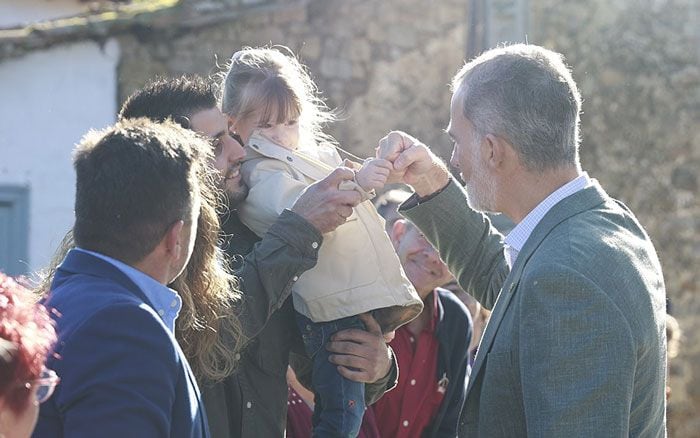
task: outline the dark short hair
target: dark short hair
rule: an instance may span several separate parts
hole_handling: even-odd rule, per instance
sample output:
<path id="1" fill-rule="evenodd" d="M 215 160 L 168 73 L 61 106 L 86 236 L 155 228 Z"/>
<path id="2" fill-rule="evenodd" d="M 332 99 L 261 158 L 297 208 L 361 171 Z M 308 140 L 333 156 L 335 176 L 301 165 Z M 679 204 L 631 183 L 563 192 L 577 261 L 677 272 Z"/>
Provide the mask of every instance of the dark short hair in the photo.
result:
<path id="1" fill-rule="evenodd" d="M 107 255 L 130 264 L 140 261 L 154 249 L 170 226 L 178 220 L 190 221 L 194 198 L 199 196 L 198 174 L 201 170 L 209 148 L 205 141 L 192 132 L 170 122 L 156 123 L 146 119 L 122 120 L 103 131 L 88 133 L 74 151 L 74 166 L 77 178 L 76 189 L 74 239 L 77 246 Z"/>
<path id="2" fill-rule="evenodd" d="M 120 110 L 119 119 L 129 119 L 143 117 L 156 121 L 161 122 L 167 119 L 171 119 L 185 128 L 190 129 L 190 117 L 199 111 L 217 107 L 217 93 L 213 82 L 196 75 L 190 75 L 177 78 L 161 78 L 149 83 L 129 96 Z"/>

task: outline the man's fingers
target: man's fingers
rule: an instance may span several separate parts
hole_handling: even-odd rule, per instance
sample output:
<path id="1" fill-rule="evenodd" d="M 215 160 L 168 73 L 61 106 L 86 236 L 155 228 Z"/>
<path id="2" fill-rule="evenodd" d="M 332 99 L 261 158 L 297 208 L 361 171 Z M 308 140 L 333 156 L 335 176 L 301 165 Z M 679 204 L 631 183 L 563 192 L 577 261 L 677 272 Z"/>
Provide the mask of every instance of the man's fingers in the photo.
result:
<path id="1" fill-rule="evenodd" d="M 419 141 L 402 131 L 392 131 L 379 141 L 379 145 L 377 148 L 377 158 L 382 158 L 393 162 L 401 153 Z"/>
<path id="2" fill-rule="evenodd" d="M 391 170 L 393 167 L 392 163 L 388 160 L 381 158 L 377 158 L 372 160 L 372 163 L 376 168 L 383 169 Z"/>
<path id="3" fill-rule="evenodd" d="M 329 355 L 329 361 L 337 366 L 338 372 L 345 377 L 354 381 L 367 383 L 373 381 L 371 373 L 370 364 L 365 358 L 356 356 L 344 355 Z"/>
<path id="4" fill-rule="evenodd" d="M 393 163 L 394 169 L 398 171 L 404 171 L 413 164 L 423 158 L 424 158 L 424 151 L 421 145 L 412 145 L 403 151 Z"/>
<path id="5" fill-rule="evenodd" d="M 370 383 L 371 381 L 369 373 L 364 370 L 355 370 L 348 368 L 344 366 L 338 366 L 337 369 L 339 374 L 349 380 L 361 383 Z"/>
<path id="6" fill-rule="evenodd" d="M 405 136 L 410 137 L 406 134 L 399 131 L 393 131 L 380 140 L 377 152 L 377 157 L 391 161 L 392 161 L 405 149 L 406 145 Z"/>
<path id="7" fill-rule="evenodd" d="M 370 342 L 371 340 L 376 334 L 372 333 L 372 334 L 365 330 L 359 329 L 346 329 L 337 332 L 331 336 L 332 341 L 327 344 L 334 345 L 335 342 L 346 342 L 361 343 Z"/>
<path id="8" fill-rule="evenodd" d="M 365 313 L 358 315 L 359 317 L 365 325 L 366 331 L 375 335 L 382 336 L 381 328 L 377 322 L 374 318 L 370 313 Z"/>
<path id="9" fill-rule="evenodd" d="M 388 140 L 390 144 L 393 142 L 399 146 L 399 153 L 404 151 L 413 145 L 420 143 L 416 138 L 402 131 L 391 131 L 388 136 Z"/>
<path id="10" fill-rule="evenodd" d="M 353 190 L 340 190 L 335 196 L 333 200 L 334 204 L 339 205 L 354 207 L 361 202 L 361 195 L 357 191 Z"/>
<path id="11" fill-rule="evenodd" d="M 395 169 L 393 169 L 387 178 L 386 184 L 391 183 L 403 182 L 403 179 L 405 174 L 405 170 L 399 171 Z"/>
<path id="12" fill-rule="evenodd" d="M 353 209 L 350 207 L 346 205 L 342 205 L 338 207 L 337 207 L 336 211 L 340 217 L 341 216 L 344 220 L 345 219 L 352 215 Z"/>
<path id="13" fill-rule="evenodd" d="M 343 355 L 337 354 L 329 356 L 329 361 L 337 365 L 341 365 L 346 367 L 350 367 L 356 369 L 363 369 L 367 370 L 369 363 L 367 359 L 361 356 L 352 355 L 346 354 Z"/>
<path id="14" fill-rule="evenodd" d="M 380 326 L 370 313 L 358 315 L 365 325 L 366 329 L 348 329 L 337 332 L 331 337 L 331 341 L 326 344 L 325 348 L 332 353 L 329 357 L 330 361 L 338 366 L 338 371 L 345 377 L 352 380 L 362 382 L 372 382 L 385 375 L 391 366 L 389 351 L 382 336 Z"/>
<path id="15" fill-rule="evenodd" d="M 365 357 L 371 354 L 370 353 L 365 345 L 353 342 L 354 341 L 331 341 L 326 344 L 327 350 L 338 355 L 345 355 L 361 357 Z"/>
<path id="16" fill-rule="evenodd" d="M 377 167 L 373 170 L 375 171 L 375 175 L 382 176 L 388 176 L 393 168 L 393 167 L 390 163 L 388 167 Z"/>
<path id="17" fill-rule="evenodd" d="M 350 169 L 346 167 L 338 167 L 322 180 L 333 187 L 338 188 L 341 182 L 351 180 L 354 178 L 354 172 Z"/>
<path id="18" fill-rule="evenodd" d="M 401 153 L 396 159 L 393 163 L 394 169 L 399 172 L 404 171 L 415 161 L 415 156 L 414 158 L 415 153 L 409 150 L 410 148 Z"/>

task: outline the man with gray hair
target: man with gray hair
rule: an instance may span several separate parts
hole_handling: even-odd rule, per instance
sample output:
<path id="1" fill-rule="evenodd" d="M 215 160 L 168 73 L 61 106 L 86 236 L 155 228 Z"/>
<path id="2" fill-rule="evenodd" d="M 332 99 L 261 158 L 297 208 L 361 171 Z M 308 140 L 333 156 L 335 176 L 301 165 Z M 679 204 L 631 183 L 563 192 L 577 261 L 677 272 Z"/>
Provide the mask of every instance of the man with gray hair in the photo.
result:
<path id="1" fill-rule="evenodd" d="M 561 55 L 534 45 L 515 45 L 491 50 L 465 65 L 454 78 L 448 133 L 455 143 L 451 161 L 466 183 L 466 192 L 450 175 L 445 166 L 426 146 L 403 132 L 392 132 L 380 142 L 380 151 L 394 163 L 393 180 L 407 182 L 415 192 L 401 207 L 402 213 L 417 225 L 437 248 L 462 287 L 493 312 L 480 343 L 460 421 L 460 436 L 478 437 L 563 436 L 665 436 L 665 288 L 659 261 L 648 235 L 628 208 L 612 198 L 580 167 L 578 151 L 581 97 Z M 499 211 L 517 224 L 504 239 L 481 211 Z"/>

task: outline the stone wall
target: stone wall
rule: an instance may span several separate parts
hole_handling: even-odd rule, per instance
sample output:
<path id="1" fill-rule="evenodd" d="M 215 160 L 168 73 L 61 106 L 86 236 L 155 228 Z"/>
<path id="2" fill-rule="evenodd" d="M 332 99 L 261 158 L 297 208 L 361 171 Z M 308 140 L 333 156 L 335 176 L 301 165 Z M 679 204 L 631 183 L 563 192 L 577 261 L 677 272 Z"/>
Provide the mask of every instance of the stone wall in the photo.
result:
<path id="1" fill-rule="evenodd" d="M 449 114 L 449 80 L 463 61 L 466 42 L 466 28 L 467 6 L 464 1 L 387 0 L 383 1 L 351 0 L 314 0 L 310 1 L 269 1 L 241 13 L 240 18 L 179 36 L 174 29 L 170 35 L 156 34 L 130 35 L 122 38 L 123 59 L 120 69 L 120 100 L 156 74 L 169 75 L 194 72 L 207 75 L 215 72 L 214 62 L 224 63 L 236 49 L 247 45 L 284 44 L 300 55 L 331 107 L 339 108 L 342 122 L 332 125 L 329 130 L 340 141 L 345 149 L 361 155 L 368 155 L 388 129 L 405 129 L 438 148 L 446 155 L 451 144 L 440 130 L 446 126 Z"/>
<path id="2" fill-rule="evenodd" d="M 494 41 L 494 32 L 512 32 L 513 25 L 498 25 L 503 10 L 518 28 L 525 27 L 528 40 L 565 53 L 584 98 L 582 161 L 593 177 L 598 178 L 607 190 L 630 206 L 651 235 L 663 264 L 669 297 L 685 334 L 679 357 L 672 364 L 671 436 L 694 437 L 700 429 L 700 283 L 700 205 L 697 197 L 700 168 L 700 49 L 698 1 L 692 0 L 528 0 L 476 0 L 480 5 L 487 3 L 488 41 Z M 216 60 L 222 65 L 239 46 L 283 43 L 301 55 L 331 107 L 339 107 L 344 119 L 329 129 L 347 150 L 366 156 L 389 128 L 408 130 L 447 156 L 452 145 L 441 131 L 448 121 L 449 92 L 447 84 L 464 59 L 467 45 L 468 6 L 475 1 L 383 0 L 208 0 L 208 8 L 227 1 L 242 11 L 228 21 L 185 32 L 174 29 L 156 33 L 144 31 L 119 38 L 123 54 L 119 74 L 119 100 L 156 74 L 171 75 L 186 73 L 213 74 Z"/>
<path id="3" fill-rule="evenodd" d="M 531 0 L 529 40 L 565 53 L 584 98 L 582 162 L 611 194 L 626 203 L 635 213 L 654 241 L 663 266 L 668 296 L 672 303 L 672 312 L 677 318 L 684 333 L 679 356 L 670 365 L 672 394 L 669 410 L 670 435 L 676 437 L 697 437 L 700 430 L 700 272 L 700 205 L 698 197 L 700 166 L 700 3 L 692 0 L 670 1 L 617 1 Z"/>

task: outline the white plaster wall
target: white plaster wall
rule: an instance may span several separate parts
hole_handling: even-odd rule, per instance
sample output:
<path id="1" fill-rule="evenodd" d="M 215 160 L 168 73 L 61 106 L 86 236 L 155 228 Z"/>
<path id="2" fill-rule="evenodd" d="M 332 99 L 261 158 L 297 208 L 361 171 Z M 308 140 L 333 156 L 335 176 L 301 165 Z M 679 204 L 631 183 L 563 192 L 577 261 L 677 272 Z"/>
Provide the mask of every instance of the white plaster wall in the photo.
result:
<path id="1" fill-rule="evenodd" d="M 117 109 L 117 66 L 120 50 L 116 40 L 110 40 L 103 48 L 91 41 L 59 46 L 46 51 L 35 52 L 21 58 L 0 62 L 0 185 L 11 184 L 29 187 L 30 193 L 28 260 L 28 271 L 34 271 L 46 265 L 66 232 L 73 224 L 74 182 L 71 154 L 74 144 L 91 128 L 102 128 L 114 122 Z"/>
<path id="2" fill-rule="evenodd" d="M 72 16 L 77 14 L 86 10 L 86 4 L 78 2 L 77 0 L 0 0 L 0 28 L 7 28 L 21 26 L 34 22 Z"/>

